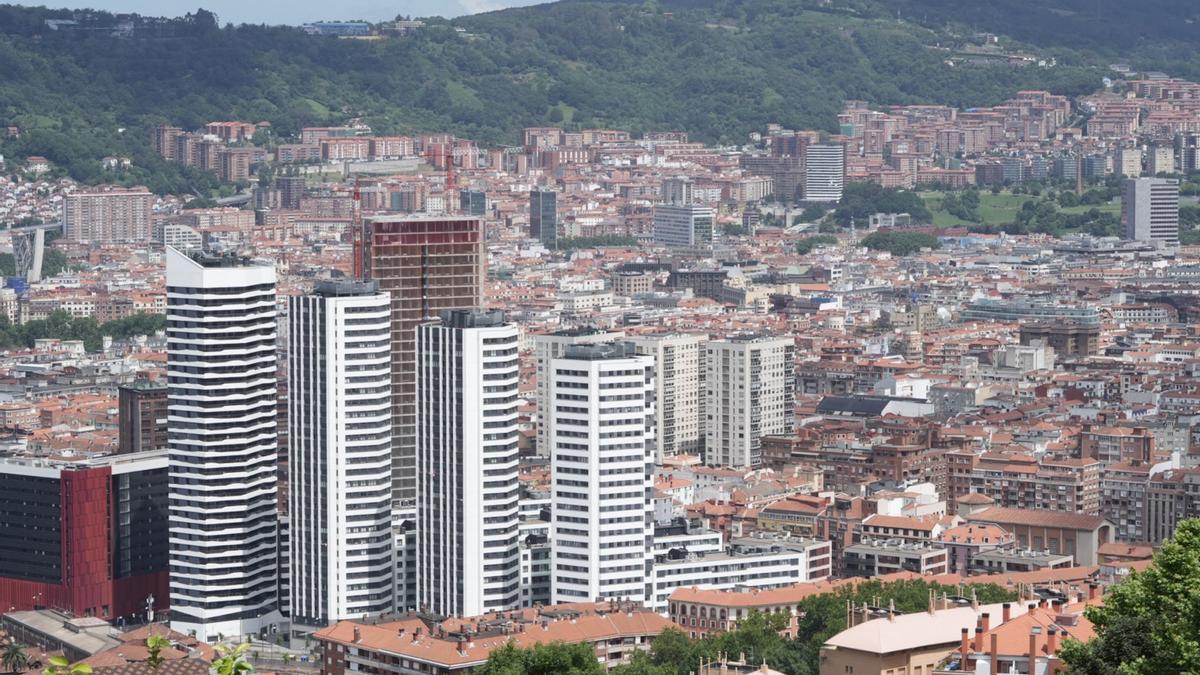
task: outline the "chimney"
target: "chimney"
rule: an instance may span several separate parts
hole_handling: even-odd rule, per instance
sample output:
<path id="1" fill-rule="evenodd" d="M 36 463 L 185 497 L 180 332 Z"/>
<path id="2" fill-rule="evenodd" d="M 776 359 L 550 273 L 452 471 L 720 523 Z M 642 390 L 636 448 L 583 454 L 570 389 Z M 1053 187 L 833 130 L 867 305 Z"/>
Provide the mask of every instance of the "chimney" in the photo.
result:
<path id="1" fill-rule="evenodd" d="M 1100 592 L 1099 585 L 1095 583 L 1089 583 L 1088 585 L 1087 598 L 1089 602 L 1097 600 L 1100 596 Z"/>
<path id="2" fill-rule="evenodd" d="M 1048 603 L 1046 599 L 1042 597 L 1037 604 L 1037 607 L 1043 609 L 1047 608 Z"/>
<path id="3" fill-rule="evenodd" d="M 353 628 L 353 642 L 358 644 L 361 640 L 361 632 L 360 627 L 356 625 Z"/>
<path id="4" fill-rule="evenodd" d="M 983 648 L 983 631 L 981 625 L 976 625 L 972 647 L 973 651 L 978 652 L 982 652 Z"/>
<path id="5" fill-rule="evenodd" d="M 398 629 L 398 636 L 402 638 L 405 634 L 406 630 L 403 626 Z"/>
<path id="6" fill-rule="evenodd" d="M 1047 654 L 1052 656 L 1057 653 L 1058 645 L 1058 634 L 1056 628 L 1050 627 L 1047 632 Z"/>
<path id="7" fill-rule="evenodd" d="M 1040 632 L 1040 627 L 1034 627 L 1031 631 L 1029 638 L 1028 657 L 1029 669 L 1028 673 L 1037 673 L 1036 662 L 1038 652 L 1038 640 Z"/>
<path id="8" fill-rule="evenodd" d="M 994 632 L 990 636 L 990 647 L 989 651 L 990 657 L 990 666 L 991 672 L 995 673 L 998 669 L 998 633 Z"/>
<path id="9" fill-rule="evenodd" d="M 457 648 L 458 654 L 462 656 L 466 656 L 467 644 L 467 640 L 463 637 L 459 637 L 457 644 Z"/>
<path id="10" fill-rule="evenodd" d="M 414 628 L 411 640 L 415 643 L 418 642 L 421 636 L 422 630 L 420 627 Z"/>
<path id="11" fill-rule="evenodd" d="M 1002 607 L 1002 623 L 1008 623 L 1011 618 L 1011 603 L 1004 603 Z"/>
<path id="12" fill-rule="evenodd" d="M 990 613 L 986 612 L 982 614 L 981 619 L 982 629 L 985 634 L 990 631 L 991 624 L 990 623 Z"/>
<path id="13" fill-rule="evenodd" d="M 963 665 L 959 667 L 962 670 L 966 671 L 966 663 L 970 652 L 969 639 L 969 628 L 965 627 L 961 629 L 960 656 L 960 660 Z"/>

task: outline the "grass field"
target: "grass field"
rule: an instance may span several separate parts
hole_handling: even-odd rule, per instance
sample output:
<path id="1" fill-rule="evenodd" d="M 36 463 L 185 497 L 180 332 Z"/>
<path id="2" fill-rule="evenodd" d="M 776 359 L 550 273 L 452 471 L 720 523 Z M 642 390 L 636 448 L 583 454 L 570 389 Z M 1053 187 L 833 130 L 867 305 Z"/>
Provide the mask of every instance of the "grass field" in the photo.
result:
<path id="1" fill-rule="evenodd" d="M 1025 194 L 1016 194 L 1006 191 L 994 195 L 989 191 L 980 191 L 980 205 L 978 211 L 982 224 L 1001 225 L 1013 222 L 1024 201 L 1038 201 L 1040 198 Z M 934 225 L 941 227 L 951 227 L 977 224 L 959 218 L 941 209 L 942 199 L 945 193 L 936 191 L 926 191 L 918 193 L 925 202 L 934 215 Z M 1060 209 L 1061 212 L 1071 214 L 1088 212 L 1092 207 L 1119 216 L 1121 211 L 1119 201 L 1095 206 L 1080 206 Z"/>

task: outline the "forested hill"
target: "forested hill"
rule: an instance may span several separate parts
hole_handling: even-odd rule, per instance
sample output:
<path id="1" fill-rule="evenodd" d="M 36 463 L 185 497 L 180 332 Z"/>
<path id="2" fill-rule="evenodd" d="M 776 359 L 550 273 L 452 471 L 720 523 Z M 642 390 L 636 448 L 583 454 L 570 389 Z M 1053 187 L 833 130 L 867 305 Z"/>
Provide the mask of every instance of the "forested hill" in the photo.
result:
<path id="1" fill-rule="evenodd" d="M 99 177 L 99 159 L 106 154 L 129 154 L 147 175 L 132 176 L 163 191 L 190 184 L 199 178 L 156 164 L 148 149 L 148 129 L 163 121 L 191 128 L 214 119 L 268 120 L 281 135 L 312 124 L 339 123 L 358 115 L 381 132 L 449 130 L 488 142 L 516 142 L 519 128 L 532 125 L 609 126 L 630 129 L 683 129 L 706 141 L 736 140 L 772 121 L 795 127 L 831 129 L 844 98 L 884 103 L 932 102 L 966 106 L 994 104 L 1021 88 L 1043 88 L 1075 96 L 1095 89 L 1115 56 L 1155 58 L 1157 46 L 1135 38 L 1090 51 L 1074 51 L 1041 32 L 1024 35 L 1031 44 L 1001 43 L 1003 49 L 1056 58 L 1055 67 L 949 66 L 946 57 L 971 44 L 974 30 L 996 30 L 981 24 L 994 10 L 964 11 L 959 5 L 1020 6 L 1040 17 L 1049 6 L 1097 0 L 990 0 L 986 3 L 933 0 L 655 0 L 635 3 L 569 0 L 447 21 L 434 19 L 414 34 L 369 42 L 308 36 L 295 27 L 219 26 L 215 16 L 203 11 L 173 21 L 137 18 L 120 29 L 124 16 L 0 6 L 0 123 L 17 124 L 27 133 L 0 148 L 5 155 L 44 154 L 86 180 Z M 1166 50 L 1170 62 L 1195 60 L 1196 49 Z M 45 19 L 71 19 L 78 24 L 51 31 Z M 1175 0 L 1140 0 L 1138 8 L 1182 4 Z M 992 22 L 1018 29 L 1020 23 L 1001 16 Z"/>

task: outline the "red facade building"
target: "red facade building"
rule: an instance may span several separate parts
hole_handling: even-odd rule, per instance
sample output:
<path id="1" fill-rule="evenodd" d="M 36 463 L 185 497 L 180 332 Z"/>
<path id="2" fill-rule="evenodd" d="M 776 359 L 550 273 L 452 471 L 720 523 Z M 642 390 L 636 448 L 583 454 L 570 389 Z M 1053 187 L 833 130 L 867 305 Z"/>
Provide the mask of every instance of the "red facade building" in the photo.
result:
<path id="1" fill-rule="evenodd" d="M 112 620 L 144 616 L 150 596 L 157 611 L 168 607 L 167 518 L 167 458 L 163 451 L 62 462 L 30 458 L 0 458 L 0 608 L 7 612 L 52 607 L 79 616 L 94 616 Z"/>

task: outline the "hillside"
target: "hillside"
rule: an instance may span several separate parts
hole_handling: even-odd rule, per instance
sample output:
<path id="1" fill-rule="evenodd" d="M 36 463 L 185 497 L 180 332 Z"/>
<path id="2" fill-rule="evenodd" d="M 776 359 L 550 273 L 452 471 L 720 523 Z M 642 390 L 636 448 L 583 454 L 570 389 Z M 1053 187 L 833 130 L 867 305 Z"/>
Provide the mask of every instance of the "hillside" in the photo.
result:
<path id="1" fill-rule="evenodd" d="M 128 177 L 164 191 L 195 186 L 208 178 L 157 164 L 147 149 L 147 129 L 163 121 L 192 128 L 213 119 L 269 120 L 279 134 L 291 134 L 306 124 L 339 123 L 355 115 L 382 132 L 449 130 L 487 142 L 513 143 L 521 126 L 552 124 L 649 129 L 684 129 L 706 142 L 737 141 L 769 122 L 832 130 L 843 99 L 854 98 L 880 103 L 930 102 L 965 106 L 994 104 L 1021 88 L 1044 88 L 1076 96 L 1096 88 L 1113 53 L 1076 52 L 1054 45 L 1050 35 L 1025 31 L 1031 44 L 1004 43 L 1027 53 L 1046 50 L 1057 58 L 1057 67 L 947 66 L 946 55 L 971 40 L 970 25 L 996 13 L 987 9 L 965 10 L 958 5 L 1019 6 L 1041 13 L 1045 5 L 1028 0 L 964 3 L 945 0 L 668 0 L 633 3 L 568 0 L 560 3 L 483 14 L 450 22 L 435 19 L 414 35 L 369 42 L 312 37 L 293 27 L 218 26 L 207 11 L 174 20 L 138 19 L 122 38 L 112 35 L 118 19 L 110 15 L 0 6 L 0 121 L 20 125 L 26 136 L 0 148 L 7 155 L 44 154 L 86 180 L 103 179 L 98 159 L 107 154 L 128 154 L 146 171 Z M 48 30 L 46 18 L 73 19 L 80 25 L 72 30 Z M 1174 50 L 1173 60 L 1194 60 L 1195 50 Z M 1002 14 L 992 20 L 1016 30 L 1018 24 Z M 1145 0 L 1139 7 L 1167 4 L 1170 0 Z"/>

